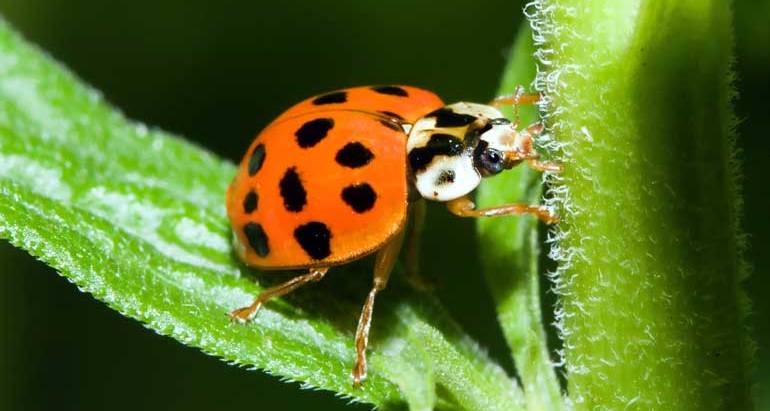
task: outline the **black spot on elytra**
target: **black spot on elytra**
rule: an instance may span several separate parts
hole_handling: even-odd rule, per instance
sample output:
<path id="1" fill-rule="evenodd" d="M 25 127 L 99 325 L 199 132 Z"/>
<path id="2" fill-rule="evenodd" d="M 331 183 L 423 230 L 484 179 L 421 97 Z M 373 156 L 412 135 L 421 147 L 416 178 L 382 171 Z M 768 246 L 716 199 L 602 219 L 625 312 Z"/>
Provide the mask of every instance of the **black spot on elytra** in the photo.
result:
<path id="1" fill-rule="evenodd" d="M 251 247 L 259 257 L 264 257 L 268 255 L 270 251 L 268 238 L 263 228 L 259 223 L 249 222 L 243 227 L 243 231 Z"/>
<path id="2" fill-rule="evenodd" d="M 320 260 L 326 258 L 331 254 L 330 245 L 331 233 L 328 227 L 322 222 L 312 221 L 299 226 L 294 231 L 294 237 L 306 253 L 312 258 L 316 260 Z"/>
<path id="3" fill-rule="evenodd" d="M 264 144 L 258 144 L 254 149 L 249 160 L 248 167 L 248 172 L 250 176 L 254 176 L 262 167 L 266 156 L 265 148 Z"/>
<path id="4" fill-rule="evenodd" d="M 399 114 L 389 111 L 379 111 L 379 113 L 386 115 L 386 116 L 394 118 L 400 121 L 405 121 L 405 119 L 401 116 Z"/>
<path id="5" fill-rule="evenodd" d="M 347 93 L 344 91 L 338 91 L 322 95 L 314 99 L 312 102 L 313 105 L 319 105 L 334 104 L 343 103 L 347 101 Z"/>
<path id="6" fill-rule="evenodd" d="M 425 169 L 433 160 L 434 157 L 439 155 L 454 156 L 459 155 L 463 150 L 463 145 L 461 140 L 454 136 L 447 134 L 437 133 L 432 135 L 430 139 L 426 145 L 422 147 L 418 147 L 411 150 L 408 155 L 409 163 L 413 172 Z"/>
<path id="7" fill-rule="evenodd" d="M 434 117 L 436 122 L 435 127 L 457 127 L 466 126 L 472 123 L 476 120 L 476 117 L 471 115 L 455 113 L 450 109 L 444 107 L 429 113 L 426 117 Z"/>
<path id="8" fill-rule="evenodd" d="M 328 132 L 334 127 L 334 121 L 330 118 L 320 118 L 311 120 L 303 124 L 295 133 L 298 145 L 303 148 L 311 148 L 327 136 Z"/>
<path id="9" fill-rule="evenodd" d="M 335 159 L 337 163 L 343 166 L 351 168 L 357 168 L 362 167 L 369 163 L 374 158 L 374 154 L 360 142 L 351 142 L 353 143 L 348 143 L 336 153 Z"/>
<path id="10" fill-rule="evenodd" d="M 307 202 L 307 194 L 300 179 L 295 167 L 290 167 L 285 172 L 279 183 L 280 193 L 283 199 L 285 210 L 292 212 L 299 212 L 303 209 Z"/>
<path id="11" fill-rule="evenodd" d="M 376 87 L 372 87 L 372 90 L 378 93 L 383 94 L 396 96 L 403 97 L 408 97 L 408 92 L 404 89 L 400 87 L 394 86 L 380 86 Z"/>
<path id="12" fill-rule="evenodd" d="M 436 185 L 441 185 L 450 184 L 454 182 L 456 176 L 455 171 L 450 169 L 446 169 L 441 171 L 435 182 Z"/>
<path id="13" fill-rule="evenodd" d="M 363 213 L 373 208 L 377 198 L 377 194 L 368 183 L 362 183 L 348 186 L 343 189 L 341 193 L 342 200 L 347 204 L 357 213 Z"/>
<path id="14" fill-rule="evenodd" d="M 244 213 L 249 214 L 256 210 L 258 206 L 259 198 L 256 192 L 253 189 L 244 197 L 243 204 Z"/>

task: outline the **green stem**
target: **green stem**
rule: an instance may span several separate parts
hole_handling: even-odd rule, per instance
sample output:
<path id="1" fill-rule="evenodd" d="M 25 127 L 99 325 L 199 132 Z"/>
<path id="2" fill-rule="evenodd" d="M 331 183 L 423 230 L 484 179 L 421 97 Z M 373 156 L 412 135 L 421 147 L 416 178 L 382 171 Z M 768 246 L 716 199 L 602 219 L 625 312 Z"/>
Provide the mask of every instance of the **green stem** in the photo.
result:
<path id="1" fill-rule="evenodd" d="M 538 83 L 547 96 L 547 123 L 556 140 L 555 149 L 566 168 L 562 176 L 552 180 L 552 195 L 563 219 L 552 235 L 558 240 L 554 253 L 560 263 L 557 284 L 563 307 L 560 324 L 564 340 L 570 398 L 576 409 L 750 409 L 748 369 L 749 343 L 744 324 L 745 307 L 739 283 L 744 274 L 738 216 L 740 207 L 733 154 L 730 63 L 732 58 L 731 15 L 728 2 L 713 0 L 648 1 L 582 0 L 539 0 L 531 6 L 542 66 Z"/>
<path id="2" fill-rule="evenodd" d="M 479 232 L 484 272 L 495 302 L 500 324 L 521 378 L 529 410 L 559 410 L 564 408 L 559 385 L 550 357 L 543 325 L 540 297 L 540 287 L 538 221 L 530 217 L 513 218 L 481 219 L 477 221 Z M 542 195 L 541 174 L 522 166 L 485 182 L 478 191 L 477 200 L 481 206 L 491 206 L 514 202 L 539 203 Z M 531 30 L 524 25 L 511 52 L 498 95 L 512 94 L 519 85 L 528 86 L 535 78 L 536 70 Z M 537 113 L 534 107 L 522 107 L 520 115 L 523 126 L 537 121 Z"/>

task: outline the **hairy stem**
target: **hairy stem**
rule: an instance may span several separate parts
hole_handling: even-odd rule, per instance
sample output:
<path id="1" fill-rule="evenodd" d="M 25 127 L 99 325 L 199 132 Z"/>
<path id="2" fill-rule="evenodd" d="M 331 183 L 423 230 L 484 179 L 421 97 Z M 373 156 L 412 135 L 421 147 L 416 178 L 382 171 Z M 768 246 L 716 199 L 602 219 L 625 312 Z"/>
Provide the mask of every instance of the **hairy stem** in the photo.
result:
<path id="1" fill-rule="evenodd" d="M 744 272 L 738 218 L 740 207 L 733 158 L 730 61 L 732 57 L 731 16 L 728 2 L 704 0 L 659 1 L 541 0 L 529 6 L 542 65 L 537 84 L 548 97 L 545 103 L 547 123 L 556 140 L 554 147 L 566 169 L 562 176 L 552 179 L 551 195 L 563 218 L 552 234 L 556 244 L 553 255 L 561 262 L 556 284 L 562 301 L 560 324 L 564 340 L 570 398 L 576 409 L 746 409 L 750 406 L 748 372 L 749 345 L 744 326 L 743 294 L 738 286 Z"/>
<path id="2" fill-rule="evenodd" d="M 564 408 L 559 386 L 550 357 L 543 325 L 540 297 L 540 286 L 538 221 L 531 217 L 509 217 L 493 219 L 481 219 L 477 221 L 484 272 L 495 302 L 500 324 L 513 356 L 525 393 L 528 410 L 558 410 Z M 535 204 L 540 202 L 542 191 L 541 174 L 521 166 L 484 183 L 478 191 L 477 200 L 483 207 L 515 202 Z M 517 86 L 527 87 L 534 80 L 536 71 L 531 29 L 523 26 L 510 55 L 508 66 L 504 73 L 498 95 L 508 95 L 514 93 Z M 522 107 L 519 115 L 523 126 L 537 121 L 537 113 L 534 107 Z"/>

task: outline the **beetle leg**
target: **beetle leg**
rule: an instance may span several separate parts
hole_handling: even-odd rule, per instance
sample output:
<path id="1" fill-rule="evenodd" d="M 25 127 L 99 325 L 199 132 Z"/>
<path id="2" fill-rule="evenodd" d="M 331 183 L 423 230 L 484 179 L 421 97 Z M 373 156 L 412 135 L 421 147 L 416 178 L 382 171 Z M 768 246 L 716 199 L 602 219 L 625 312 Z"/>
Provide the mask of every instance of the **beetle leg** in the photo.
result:
<path id="1" fill-rule="evenodd" d="M 291 292 L 305 284 L 312 282 L 320 281 L 328 271 L 328 267 L 322 267 L 320 268 L 311 268 L 308 273 L 294 278 L 276 286 L 268 288 L 262 291 L 250 305 L 232 311 L 229 315 L 233 320 L 244 322 L 252 319 L 256 314 L 263 304 L 272 298 L 281 296 Z"/>
<path id="2" fill-rule="evenodd" d="M 555 173 L 559 173 L 563 171 L 562 165 L 557 163 L 540 161 L 539 159 L 535 158 L 530 158 L 526 160 L 529 167 L 535 170 L 542 171 L 547 171 Z"/>
<path id="3" fill-rule="evenodd" d="M 555 173 L 559 173 L 563 171 L 563 167 L 559 164 L 554 162 L 539 161 L 540 155 L 535 149 L 532 140 L 533 137 L 541 134 L 545 126 L 540 122 L 532 124 L 519 133 L 519 145 L 524 148 L 525 152 L 516 154 L 515 160 L 525 160 L 531 168 L 540 171 L 547 171 Z"/>
<path id="4" fill-rule="evenodd" d="M 520 85 L 516 87 L 514 94 L 503 96 L 498 96 L 489 103 L 490 106 L 497 108 L 508 105 L 513 106 L 513 123 L 514 127 L 518 127 L 519 123 L 519 109 L 520 105 L 536 104 L 541 98 L 540 93 L 524 94 L 524 88 Z"/>
<path id="5" fill-rule="evenodd" d="M 410 205 L 410 222 L 406 236 L 405 264 L 406 274 L 406 278 L 410 285 L 420 290 L 425 291 L 432 289 L 434 285 L 431 281 L 423 277 L 419 273 L 419 260 L 421 243 L 421 239 L 426 211 L 426 205 L 425 200 L 420 199 Z"/>
<path id="6" fill-rule="evenodd" d="M 541 99 L 541 95 L 538 93 L 534 93 L 528 94 L 523 92 L 523 87 L 519 85 L 516 88 L 515 92 L 511 95 L 499 96 L 493 99 L 488 105 L 498 108 L 502 106 L 510 105 L 514 106 L 537 103 Z"/>
<path id="7" fill-rule="evenodd" d="M 399 253 L 404 237 L 403 228 L 399 233 L 379 250 L 376 257 L 374 272 L 373 286 L 369 293 L 360 315 L 355 335 L 356 358 L 354 367 L 352 371 L 353 387 L 358 386 L 366 377 L 367 371 L 366 350 L 368 343 L 368 337 L 372 319 L 373 307 L 377 293 L 386 287 L 391 272 L 398 258 Z"/>
<path id="8" fill-rule="evenodd" d="M 474 203 L 467 195 L 456 199 L 451 200 L 446 203 L 448 210 L 455 215 L 463 217 L 483 217 L 530 214 L 538 218 L 547 224 L 553 224 L 558 222 L 558 216 L 554 215 L 547 207 L 535 205 L 521 204 L 507 204 L 490 208 L 476 209 Z"/>

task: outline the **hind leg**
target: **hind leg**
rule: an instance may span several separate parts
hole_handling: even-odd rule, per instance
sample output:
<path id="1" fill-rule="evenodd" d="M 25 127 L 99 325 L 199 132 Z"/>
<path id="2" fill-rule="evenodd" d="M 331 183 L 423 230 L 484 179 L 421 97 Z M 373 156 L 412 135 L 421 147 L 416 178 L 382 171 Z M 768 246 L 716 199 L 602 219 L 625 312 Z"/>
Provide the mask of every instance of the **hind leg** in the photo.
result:
<path id="1" fill-rule="evenodd" d="M 320 268 L 311 268 L 307 274 L 299 276 L 273 287 L 268 288 L 262 291 L 252 303 L 248 306 L 237 309 L 233 311 L 229 314 L 232 319 L 242 322 L 245 322 L 253 318 L 264 303 L 273 298 L 287 294 L 310 282 L 320 281 L 328 271 L 328 267 L 322 267 Z"/>

